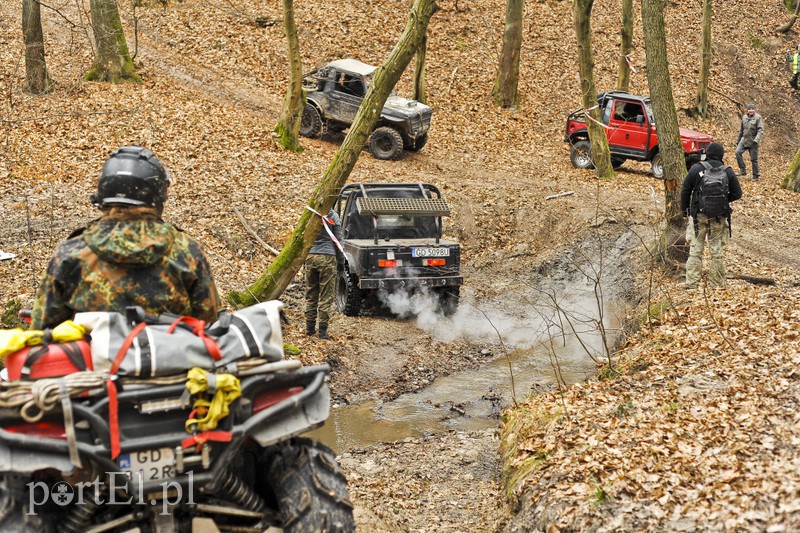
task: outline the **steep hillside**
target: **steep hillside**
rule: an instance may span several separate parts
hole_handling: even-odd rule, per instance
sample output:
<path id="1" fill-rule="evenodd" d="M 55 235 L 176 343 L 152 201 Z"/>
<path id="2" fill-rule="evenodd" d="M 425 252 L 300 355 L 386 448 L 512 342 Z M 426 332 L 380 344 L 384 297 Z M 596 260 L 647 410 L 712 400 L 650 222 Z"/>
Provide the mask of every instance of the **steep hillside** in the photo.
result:
<path id="1" fill-rule="evenodd" d="M 154 149 L 174 178 L 165 217 L 205 244 L 221 292 L 247 287 L 273 258 L 246 233 L 233 209 L 238 209 L 263 239 L 278 248 L 283 244 L 343 137 L 334 135 L 318 140 L 303 140 L 303 154 L 286 153 L 277 146 L 271 133 L 286 89 L 287 64 L 279 1 L 186 0 L 165 5 L 154 1 L 136 10 L 138 38 L 134 39 L 134 13 L 126 1 L 122 7 L 128 40 L 144 85 L 111 86 L 81 80 L 93 58 L 86 23 L 87 1 L 42 10 L 48 65 L 56 90 L 40 98 L 23 93 L 24 67 L 20 6 L 10 1 L 0 6 L 0 249 L 17 257 L 0 263 L 0 310 L 29 305 L 55 243 L 98 214 L 87 201 L 103 161 L 113 147 L 138 143 Z M 582 239 L 599 209 L 610 220 L 648 228 L 658 221 L 661 184 L 649 175 L 649 165 L 628 162 L 614 181 L 596 182 L 591 173 L 572 169 L 563 137 L 564 117 L 580 105 L 570 1 L 527 1 L 518 110 L 497 110 L 490 97 L 503 27 L 502 3 L 485 0 L 445 0 L 431 22 L 426 83 L 434 117 L 429 143 L 422 151 L 385 163 L 363 153 L 349 181 L 429 181 L 442 187 L 455 212 L 445 231 L 463 243 L 467 300 L 495 305 Z M 773 29 L 788 18 L 781 2 L 716 2 L 710 121 L 694 120 L 679 112 L 681 125 L 714 134 L 725 146 L 730 164 L 742 106 L 753 99 L 767 123 L 760 183 L 744 182 L 745 196 L 735 207 L 729 271 L 792 282 L 800 265 L 797 197 L 776 187 L 797 147 L 800 107 L 788 90 L 789 72 L 783 57 L 798 35 L 777 36 Z M 291 323 L 286 330 L 287 339 L 301 347 L 304 362 L 335 362 L 331 385 L 335 399 L 343 403 L 393 397 L 458 369 L 479 366 L 472 356 L 493 344 L 493 340 L 440 342 L 406 322 L 335 316 L 332 342 L 315 342 L 301 336 L 302 304 L 300 287 L 285 293 Z M 305 71 L 335 58 L 352 57 L 378 65 L 390 51 L 406 22 L 409 1 L 346 0 L 295 3 Z M 387 489 L 363 472 L 352 479 L 357 504 L 387 529 L 456 530 L 482 523 L 494 527 L 501 523 L 498 478 L 486 473 L 487 499 L 468 513 Z M 695 1 L 669 2 L 666 11 L 671 75 L 678 109 L 692 107 L 699 61 L 700 9 Z M 616 74 L 619 18 L 617 2 L 597 2 L 593 22 L 597 87 L 612 88 Z M 648 93 L 641 24 L 637 16 L 632 92 Z M 425 442 L 401 446 L 413 460 L 437 461 L 430 451 L 410 455 Z M 391 347 L 392 364 L 375 362 L 375 346 Z M 749 297 L 752 289 L 735 280 L 731 298 Z M 571 190 L 574 195 L 549 202 L 545 196 Z M 394 462 L 405 455 L 391 449 L 380 451 Z M 397 92 L 408 95 L 410 78 L 405 75 Z M 466 489 L 455 506 L 465 508 Z M 429 484 L 415 486 L 423 495 Z"/>

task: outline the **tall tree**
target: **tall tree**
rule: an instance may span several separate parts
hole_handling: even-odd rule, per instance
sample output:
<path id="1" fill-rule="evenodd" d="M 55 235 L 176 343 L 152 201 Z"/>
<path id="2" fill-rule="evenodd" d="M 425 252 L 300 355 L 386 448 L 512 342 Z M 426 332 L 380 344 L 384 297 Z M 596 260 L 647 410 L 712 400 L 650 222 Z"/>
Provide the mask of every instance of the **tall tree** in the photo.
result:
<path id="1" fill-rule="evenodd" d="M 703 5 L 702 30 L 701 57 L 698 87 L 696 99 L 696 109 L 699 115 L 706 119 L 708 115 L 708 100 L 709 90 L 708 86 L 712 54 L 712 26 L 713 0 L 704 0 Z"/>
<path id="2" fill-rule="evenodd" d="M 633 0 L 622 0 L 622 25 L 620 33 L 621 37 L 620 46 L 620 56 L 618 64 L 618 71 L 617 90 L 628 92 L 630 83 L 630 77 L 631 69 L 628 62 L 628 58 L 632 50 L 633 34 Z"/>
<path id="3" fill-rule="evenodd" d="M 26 90 L 34 94 L 43 94 L 50 91 L 52 87 L 52 81 L 47 72 L 41 20 L 40 7 L 38 0 L 22 0 L 22 25 L 25 48 Z"/>
<path id="4" fill-rule="evenodd" d="M 787 173 L 784 177 L 781 183 L 781 187 L 796 192 L 800 192 L 800 150 L 798 150 L 794 157 L 789 169 Z"/>
<path id="5" fill-rule="evenodd" d="M 665 201 L 665 217 L 667 226 L 662 241 L 662 250 L 668 258 L 683 262 L 686 256 L 683 215 L 680 210 L 680 187 L 686 172 L 686 164 L 680 138 L 677 116 L 669 73 L 664 18 L 664 0 L 642 0 L 642 17 L 648 81 L 659 142 L 659 153 L 663 161 Z"/>
<path id="6" fill-rule="evenodd" d="M 344 185 L 379 117 L 385 101 L 421 44 L 432 16 L 439 8 L 434 0 L 415 0 L 405 29 L 398 42 L 381 67 L 375 71 L 372 82 L 346 137 L 310 198 L 308 205 L 319 213 L 327 213 L 334 204 L 339 192 Z M 308 210 L 304 210 L 291 236 L 271 266 L 246 291 L 230 293 L 227 298 L 230 303 L 237 306 L 243 306 L 278 297 L 292 280 L 301 267 L 322 225 L 321 219 Z"/>
<path id="7" fill-rule="evenodd" d="M 520 55 L 522 40 L 524 9 L 524 0 L 507 0 L 504 33 L 497 78 L 492 91 L 492 95 L 496 103 L 503 108 L 510 108 L 516 106 L 518 101 L 518 90 Z"/>
<path id="8" fill-rule="evenodd" d="M 427 46 L 427 35 L 425 35 L 416 54 L 413 76 L 413 94 L 412 98 L 424 104 L 427 104 L 425 77 Z"/>
<path id="9" fill-rule="evenodd" d="M 573 7 L 574 26 L 579 54 L 579 72 L 582 100 L 582 104 L 588 115 L 587 120 L 587 125 L 590 141 L 593 161 L 599 178 L 612 178 L 615 174 L 611 161 L 607 137 L 601 121 L 601 112 L 598 106 L 596 88 L 593 76 L 594 61 L 591 38 L 591 13 L 594 0 L 573 0 Z"/>
<path id="10" fill-rule="evenodd" d="M 107 81 L 113 83 L 119 83 L 127 81 L 141 83 L 140 79 L 136 73 L 133 61 L 128 50 L 116 0 L 90 0 L 91 22 L 94 37 L 96 44 L 95 59 L 92 67 L 85 77 L 89 81 Z"/>
<path id="11" fill-rule="evenodd" d="M 283 107 L 274 130 L 280 136 L 279 143 L 286 149 L 301 153 L 303 149 L 299 142 L 299 131 L 305 100 L 302 89 L 302 67 L 299 43 L 293 9 L 293 0 L 283 0 L 284 28 L 287 40 L 289 64 L 290 69 L 289 84 L 284 100 Z"/>

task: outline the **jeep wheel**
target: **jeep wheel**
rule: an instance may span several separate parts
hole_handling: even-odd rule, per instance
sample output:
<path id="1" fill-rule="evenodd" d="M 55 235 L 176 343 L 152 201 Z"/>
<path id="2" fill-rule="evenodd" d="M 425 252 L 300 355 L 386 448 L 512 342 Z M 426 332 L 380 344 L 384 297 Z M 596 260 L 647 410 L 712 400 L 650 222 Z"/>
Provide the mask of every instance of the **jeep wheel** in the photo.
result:
<path id="1" fill-rule="evenodd" d="M 263 472 L 279 506 L 282 530 L 286 533 L 325 532 L 351 532 L 356 529 L 353 514 L 353 505 L 349 497 L 346 479 L 340 470 L 333 453 L 325 446 L 309 439 L 297 438 L 278 445 L 272 455 L 265 458 L 267 467 Z"/>
<path id="2" fill-rule="evenodd" d="M 452 286 L 437 289 L 439 301 L 439 309 L 444 316 L 448 317 L 452 316 L 456 313 L 460 299 L 460 286 Z"/>
<path id="3" fill-rule="evenodd" d="M 664 171 L 662 157 L 660 153 L 657 153 L 653 158 L 651 163 L 652 167 L 652 172 L 653 176 L 657 179 L 664 179 Z"/>
<path id="4" fill-rule="evenodd" d="M 355 277 L 350 275 L 346 269 L 338 271 L 336 286 L 336 304 L 338 310 L 347 316 L 355 317 L 360 314 L 362 296 L 362 292 L 358 287 Z"/>
<path id="5" fill-rule="evenodd" d="M 570 159 L 573 166 L 580 169 L 592 169 L 594 166 L 591 151 L 591 146 L 588 140 L 578 140 L 571 146 Z"/>
<path id="6" fill-rule="evenodd" d="M 322 121 L 318 111 L 312 104 L 307 103 L 302 114 L 299 132 L 302 136 L 310 138 L 315 138 L 319 136 L 322 130 Z"/>
<path id="7" fill-rule="evenodd" d="M 410 150 L 408 151 L 416 152 L 422 149 L 426 145 L 428 138 L 428 134 L 426 133 L 421 136 L 417 138 L 415 142 L 410 142 L 405 145 L 405 149 Z"/>
<path id="8" fill-rule="evenodd" d="M 396 159 L 401 153 L 403 149 L 403 142 L 402 137 L 398 131 L 390 127 L 381 127 L 374 130 L 369 139 L 369 149 L 371 154 L 378 159 L 385 160 Z"/>

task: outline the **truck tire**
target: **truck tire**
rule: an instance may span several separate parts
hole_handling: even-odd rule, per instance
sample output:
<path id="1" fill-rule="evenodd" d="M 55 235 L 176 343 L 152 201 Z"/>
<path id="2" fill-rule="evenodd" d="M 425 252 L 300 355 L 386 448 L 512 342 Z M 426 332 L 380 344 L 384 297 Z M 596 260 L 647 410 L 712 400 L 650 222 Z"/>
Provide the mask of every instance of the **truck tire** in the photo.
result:
<path id="1" fill-rule="evenodd" d="M 591 150 L 591 146 L 588 140 L 581 139 L 575 142 L 571 145 L 570 158 L 573 167 L 581 169 L 590 169 L 594 168 Z"/>
<path id="2" fill-rule="evenodd" d="M 299 132 L 302 136 L 310 138 L 317 138 L 321 134 L 322 128 L 322 120 L 318 111 L 314 105 L 307 103 L 302 114 Z"/>
<path id="3" fill-rule="evenodd" d="M 336 286 L 336 303 L 338 311 L 350 317 L 355 317 L 359 315 L 361 307 L 362 293 L 357 284 L 355 277 L 350 275 L 346 269 L 338 271 Z"/>
<path id="4" fill-rule="evenodd" d="M 369 151 L 376 159 L 387 160 L 396 159 L 402 153 L 403 147 L 403 142 L 401 134 L 393 128 L 385 126 L 375 129 L 369 139 Z"/>
<path id="5" fill-rule="evenodd" d="M 355 530 L 355 523 L 353 515 L 353 506 L 349 496 L 346 479 L 339 469 L 333 452 L 325 446 L 310 439 L 296 438 L 278 445 L 270 451 L 274 452 L 267 458 L 265 476 L 278 504 L 283 531 L 287 533 L 328 532 L 351 532 Z"/>
<path id="6" fill-rule="evenodd" d="M 664 179 L 664 170 L 662 157 L 660 153 L 656 153 L 651 162 L 652 168 L 652 172 L 653 176 L 657 179 Z"/>
<path id="7" fill-rule="evenodd" d="M 426 133 L 421 136 L 417 138 L 415 142 L 411 142 L 406 144 L 405 149 L 413 152 L 417 152 L 423 148 L 426 144 L 428 139 L 428 134 Z"/>
<path id="8" fill-rule="evenodd" d="M 460 299 L 460 286 L 453 286 L 438 289 L 439 309 L 444 316 L 449 317 L 454 315 L 457 311 Z"/>

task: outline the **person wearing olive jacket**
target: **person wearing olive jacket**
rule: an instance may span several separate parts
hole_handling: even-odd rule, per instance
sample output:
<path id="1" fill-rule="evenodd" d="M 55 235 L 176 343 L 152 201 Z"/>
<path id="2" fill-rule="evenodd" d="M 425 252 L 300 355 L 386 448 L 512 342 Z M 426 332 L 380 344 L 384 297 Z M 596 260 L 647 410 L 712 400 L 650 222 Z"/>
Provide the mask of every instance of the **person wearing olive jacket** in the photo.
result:
<path id="1" fill-rule="evenodd" d="M 758 150 L 763 138 L 764 130 L 764 123 L 762 118 L 756 111 L 756 105 L 753 103 L 749 103 L 745 114 L 743 115 L 737 140 L 737 147 L 735 151 L 736 160 L 739 167 L 739 176 L 746 176 L 746 172 L 745 163 L 742 155 L 745 151 L 749 151 L 752 167 L 752 181 L 758 181 L 760 174 L 758 160 Z"/>

